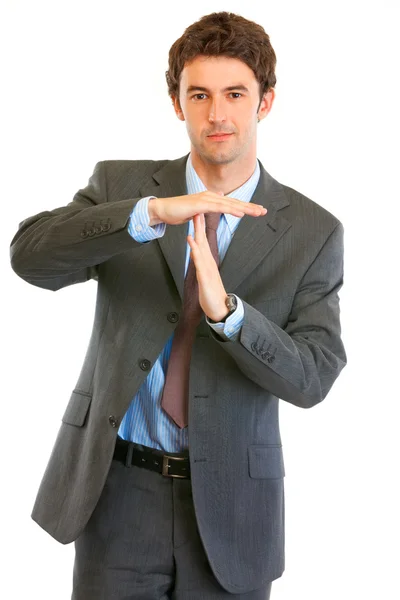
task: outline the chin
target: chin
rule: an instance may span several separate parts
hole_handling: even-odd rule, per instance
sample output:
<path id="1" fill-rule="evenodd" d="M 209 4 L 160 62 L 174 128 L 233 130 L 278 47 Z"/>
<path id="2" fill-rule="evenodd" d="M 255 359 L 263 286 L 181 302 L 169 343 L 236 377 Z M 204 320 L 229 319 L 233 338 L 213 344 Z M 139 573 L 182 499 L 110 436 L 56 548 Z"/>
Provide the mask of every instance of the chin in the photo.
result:
<path id="1" fill-rule="evenodd" d="M 228 151 L 224 151 L 221 149 L 216 148 L 214 151 L 210 151 L 210 149 L 203 146 L 199 148 L 197 145 L 192 144 L 194 149 L 199 156 L 202 160 L 211 164 L 226 164 L 231 162 L 237 158 L 240 153 L 235 151 L 231 149 Z"/>
<path id="2" fill-rule="evenodd" d="M 228 164 L 236 160 L 240 154 L 240 152 L 231 150 L 229 152 L 220 150 L 220 151 L 216 150 L 214 153 L 207 153 L 209 156 L 209 162 L 216 164 Z"/>

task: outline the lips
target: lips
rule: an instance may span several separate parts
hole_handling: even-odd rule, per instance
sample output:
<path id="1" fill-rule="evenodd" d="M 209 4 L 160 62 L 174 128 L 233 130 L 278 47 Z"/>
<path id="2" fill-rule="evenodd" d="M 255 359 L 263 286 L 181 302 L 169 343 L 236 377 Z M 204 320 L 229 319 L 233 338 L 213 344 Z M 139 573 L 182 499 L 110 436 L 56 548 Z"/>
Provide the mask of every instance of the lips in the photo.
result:
<path id="1" fill-rule="evenodd" d="M 208 136 L 210 139 L 219 140 L 219 139 L 221 140 L 229 138 L 232 134 L 222 133 L 219 133 L 215 134 Z"/>

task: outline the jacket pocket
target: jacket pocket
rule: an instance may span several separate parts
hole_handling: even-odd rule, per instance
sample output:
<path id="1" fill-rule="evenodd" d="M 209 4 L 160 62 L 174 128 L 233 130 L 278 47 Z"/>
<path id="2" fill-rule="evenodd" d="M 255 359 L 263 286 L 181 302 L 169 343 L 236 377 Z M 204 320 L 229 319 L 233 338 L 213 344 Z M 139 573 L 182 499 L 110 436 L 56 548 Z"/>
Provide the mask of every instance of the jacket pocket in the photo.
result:
<path id="1" fill-rule="evenodd" d="M 68 424 L 79 426 L 83 426 L 85 421 L 92 398 L 92 395 L 82 391 L 74 390 L 71 396 L 65 412 L 62 418 L 62 422 Z"/>
<path id="2" fill-rule="evenodd" d="M 262 479 L 272 479 L 283 478 L 285 474 L 282 447 L 281 445 L 250 445 L 248 449 L 249 471 L 250 477 Z"/>

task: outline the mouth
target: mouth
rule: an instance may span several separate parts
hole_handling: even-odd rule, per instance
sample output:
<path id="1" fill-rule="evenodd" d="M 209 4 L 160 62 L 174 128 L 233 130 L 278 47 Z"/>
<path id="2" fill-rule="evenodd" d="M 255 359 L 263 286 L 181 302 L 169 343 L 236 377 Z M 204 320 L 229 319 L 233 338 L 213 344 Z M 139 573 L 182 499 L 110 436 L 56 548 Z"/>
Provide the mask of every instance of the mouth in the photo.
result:
<path id="1" fill-rule="evenodd" d="M 213 141 L 224 141 L 230 138 L 233 134 L 219 133 L 213 135 L 207 136 L 208 138 L 209 139 Z"/>

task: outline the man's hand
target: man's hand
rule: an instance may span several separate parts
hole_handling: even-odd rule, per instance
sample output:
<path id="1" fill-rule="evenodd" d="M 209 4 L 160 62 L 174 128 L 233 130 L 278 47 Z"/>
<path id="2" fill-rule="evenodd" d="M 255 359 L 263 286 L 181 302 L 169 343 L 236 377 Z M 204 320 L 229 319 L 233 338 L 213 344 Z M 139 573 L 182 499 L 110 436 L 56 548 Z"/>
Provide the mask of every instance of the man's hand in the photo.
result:
<path id="1" fill-rule="evenodd" d="M 205 191 L 200 193 L 167 198 L 151 198 L 148 205 L 150 220 L 149 226 L 153 226 L 159 223 L 164 223 L 172 225 L 178 225 L 187 222 L 196 215 L 213 212 L 218 213 L 226 213 L 238 217 L 243 217 L 245 214 L 253 216 L 264 216 L 268 210 L 263 207 L 264 206 L 238 200 L 208 191 Z"/>
<path id="2" fill-rule="evenodd" d="M 193 217 L 195 237 L 187 236 L 187 240 L 190 246 L 193 260 L 196 270 L 196 274 L 199 290 L 199 303 L 206 316 L 212 320 L 218 322 L 229 313 L 225 304 L 226 292 L 219 271 L 218 267 L 212 254 L 209 245 L 206 235 L 205 219 L 204 214 L 200 214 Z"/>

